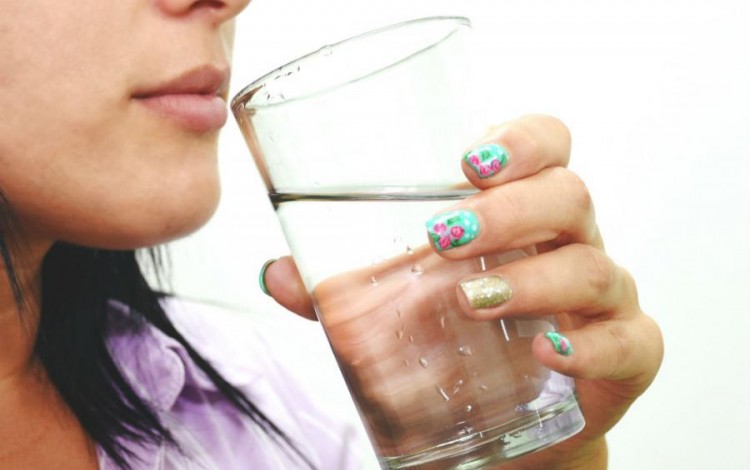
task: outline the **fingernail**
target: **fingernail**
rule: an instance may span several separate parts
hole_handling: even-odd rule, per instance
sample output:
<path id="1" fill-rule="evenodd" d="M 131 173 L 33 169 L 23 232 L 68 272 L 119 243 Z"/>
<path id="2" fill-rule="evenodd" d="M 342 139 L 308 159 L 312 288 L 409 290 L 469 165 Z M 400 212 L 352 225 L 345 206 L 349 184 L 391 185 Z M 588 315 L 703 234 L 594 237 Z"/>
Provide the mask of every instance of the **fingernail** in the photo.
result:
<path id="1" fill-rule="evenodd" d="M 573 354 L 574 350 L 572 345 L 568 339 L 563 335 L 559 333 L 554 331 L 550 331 L 544 335 L 552 344 L 557 353 L 564 356 L 569 356 Z"/>
<path id="2" fill-rule="evenodd" d="M 265 262 L 261 268 L 258 279 L 260 288 L 263 293 L 269 296 L 271 295 L 268 289 L 266 284 L 265 279 L 266 272 L 269 266 L 274 263 L 278 259 L 270 259 Z"/>
<path id="3" fill-rule="evenodd" d="M 490 177 L 498 173 L 507 166 L 509 160 L 507 151 L 502 146 L 495 144 L 483 144 L 465 153 L 464 159 L 470 167 L 474 169 L 478 175 L 482 179 Z"/>
<path id="4" fill-rule="evenodd" d="M 450 212 L 441 214 L 434 217 L 427 221 L 425 225 L 434 244 L 438 251 L 444 251 L 467 244 L 476 238 L 479 232 L 479 223 L 477 217 L 473 212 L 465 210 L 457 210 Z"/>
<path id="5" fill-rule="evenodd" d="M 472 309 L 488 308 L 498 306 L 509 300 L 512 296 L 512 290 L 509 284 L 503 278 L 493 275 L 462 281 L 459 285 Z"/>

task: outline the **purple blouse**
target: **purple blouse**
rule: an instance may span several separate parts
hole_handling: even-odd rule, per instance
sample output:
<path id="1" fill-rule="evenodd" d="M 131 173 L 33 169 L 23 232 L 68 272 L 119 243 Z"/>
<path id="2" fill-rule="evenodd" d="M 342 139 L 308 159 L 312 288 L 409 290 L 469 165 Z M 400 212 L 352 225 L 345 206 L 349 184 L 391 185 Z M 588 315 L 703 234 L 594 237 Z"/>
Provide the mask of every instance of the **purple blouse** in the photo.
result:
<path id="1" fill-rule="evenodd" d="M 285 446 L 277 443 L 231 406 L 202 371 L 193 363 L 182 346 L 150 325 L 136 335 L 126 322 L 127 309 L 113 302 L 110 317 L 112 325 L 107 338 L 108 347 L 121 370 L 139 395 L 151 404 L 182 447 L 183 453 L 167 445 L 129 446 L 138 458 L 130 460 L 133 470 L 190 470 L 279 469 L 288 470 L 307 467 Z M 364 439 L 351 423 L 340 422 L 320 410 L 285 368 L 272 354 L 272 345 L 251 322 L 218 308 L 170 299 L 165 304 L 168 314 L 178 329 L 205 358 L 230 382 L 246 394 L 258 408 L 292 440 L 296 446 L 319 470 L 356 469 L 362 467 Z M 100 470 L 114 470 L 118 468 L 100 448 L 98 452 Z"/>

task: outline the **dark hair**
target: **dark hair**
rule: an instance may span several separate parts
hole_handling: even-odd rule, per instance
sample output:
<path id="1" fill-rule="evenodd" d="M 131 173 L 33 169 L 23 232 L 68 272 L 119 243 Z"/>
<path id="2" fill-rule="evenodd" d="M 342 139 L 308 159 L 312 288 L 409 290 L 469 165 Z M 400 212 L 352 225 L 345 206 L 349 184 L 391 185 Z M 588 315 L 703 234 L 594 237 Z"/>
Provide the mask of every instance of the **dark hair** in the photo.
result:
<path id="1" fill-rule="evenodd" d="M 244 414 L 262 430 L 295 454 L 311 468 L 312 464 L 293 444 L 289 438 L 272 422 L 239 390 L 227 381 L 180 333 L 168 318 L 160 302 L 164 295 L 152 289 L 146 280 L 133 250 L 122 251 L 94 249 L 58 242 L 53 245 L 43 261 L 41 314 L 35 345 L 35 353 L 43 365 L 51 381 L 90 437 L 102 448 L 119 467 L 129 470 L 128 458 L 136 457 L 122 440 L 138 443 L 166 443 L 179 449 L 179 445 L 151 407 L 139 397 L 117 367 L 105 344 L 109 302 L 116 300 L 128 306 L 132 314 L 128 316 L 136 331 L 148 323 L 182 344 L 192 360 L 209 378 L 238 411 Z M 0 191 L 0 252 L 16 302 L 22 315 L 25 300 L 22 295 L 21 282 L 13 268 L 12 236 L 9 232 L 14 224 L 6 201 Z M 158 252 L 151 250 L 152 264 L 159 265 Z"/>

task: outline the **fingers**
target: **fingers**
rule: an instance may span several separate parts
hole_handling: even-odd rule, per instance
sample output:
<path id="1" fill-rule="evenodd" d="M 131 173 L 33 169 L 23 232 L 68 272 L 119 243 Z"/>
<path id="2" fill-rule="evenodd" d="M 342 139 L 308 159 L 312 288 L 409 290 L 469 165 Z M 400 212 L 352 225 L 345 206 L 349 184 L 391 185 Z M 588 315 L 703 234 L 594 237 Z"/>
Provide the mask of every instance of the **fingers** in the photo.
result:
<path id="1" fill-rule="evenodd" d="M 555 343 L 544 336 L 537 336 L 532 345 L 533 354 L 544 366 L 568 376 L 586 380 L 608 380 L 624 382 L 631 385 L 633 390 L 642 391 L 650 384 L 659 368 L 663 357 L 663 343 L 660 329 L 652 319 L 644 314 L 640 313 L 622 318 L 599 322 L 593 322 L 575 330 L 563 332 L 574 351 L 568 355 L 558 353 L 555 347 Z"/>
<path id="2" fill-rule="evenodd" d="M 483 273 L 462 280 L 457 287 L 459 303 L 468 317 L 482 320 L 493 319 L 511 315 L 552 315 L 561 312 L 573 312 L 583 316 L 619 315 L 623 312 L 636 311 L 638 307 L 635 283 L 627 272 L 618 266 L 600 250 L 585 244 L 573 244 L 545 253 L 520 259 Z"/>
<path id="3" fill-rule="evenodd" d="M 281 305 L 287 309 L 298 315 L 311 320 L 317 320 L 316 315 L 310 298 L 295 264 L 291 257 L 287 256 L 279 259 L 266 267 L 265 275 L 261 274 L 265 281 L 265 286 L 269 295 Z"/>
<path id="4" fill-rule="evenodd" d="M 457 289 L 459 304 L 468 317 L 487 320 L 519 315 L 555 315 L 561 312 L 568 312 L 558 316 L 563 338 L 542 336 L 535 338 L 532 347 L 535 357 L 544 365 L 565 375 L 580 379 L 599 379 L 623 381 L 632 386 L 634 391 L 644 390 L 656 374 L 663 357 L 663 343 L 660 330 L 653 320 L 641 312 L 634 281 L 628 272 L 618 266 L 600 250 L 589 245 L 576 244 L 564 246 L 549 252 L 517 260 L 476 276 L 469 277 L 460 282 Z"/>
<path id="5" fill-rule="evenodd" d="M 484 189 L 527 177 L 535 174 L 544 169 L 556 166 L 566 167 L 570 157 L 571 138 L 567 127 L 559 120 L 550 116 L 530 115 L 491 129 L 485 137 L 473 145 L 465 152 L 462 163 L 463 171 L 471 183 L 478 188 Z"/>
<path id="6" fill-rule="evenodd" d="M 607 379 L 633 384 L 632 390 L 639 394 L 654 378 L 663 354 L 663 344 L 658 326 L 640 310 L 634 281 L 626 271 L 616 265 L 605 255 L 590 195 L 580 178 L 566 169 L 570 155 L 571 138 L 567 129 L 559 120 L 544 116 L 527 116 L 494 129 L 465 153 L 462 166 L 467 179 L 481 191 L 429 220 L 426 225 L 434 249 L 442 257 L 450 260 L 478 257 L 492 265 L 493 255 L 485 255 L 533 245 L 537 253 L 465 279 L 456 288 L 461 309 L 471 318 L 486 320 L 518 315 L 557 315 L 563 336 L 552 333 L 534 338 L 533 353 L 542 364 L 563 374 L 581 379 Z"/>
<path id="7" fill-rule="evenodd" d="M 540 243 L 547 243 L 557 246 L 570 243 L 585 243 L 600 246 L 600 239 L 595 221 L 593 205 L 587 188 L 576 175 L 564 168 L 553 167 L 527 178 L 484 190 L 462 201 L 453 207 L 436 215 L 426 223 L 428 234 L 436 251 L 446 259 L 463 259 L 477 256 L 482 254 L 519 248 Z"/>
<path id="8" fill-rule="evenodd" d="M 568 129 L 561 121 L 549 116 L 533 115 L 526 116 L 493 129 L 465 153 L 462 163 L 464 172 L 471 183 L 483 190 L 427 221 L 427 228 L 435 250 L 448 259 L 461 259 L 488 252 L 513 249 L 538 244 L 539 251 L 546 251 L 567 243 L 587 243 L 603 248 L 595 222 L 593 206 L 588 189 L 576 175 L 565 169 L 570 157 L 571 139 Z"/>

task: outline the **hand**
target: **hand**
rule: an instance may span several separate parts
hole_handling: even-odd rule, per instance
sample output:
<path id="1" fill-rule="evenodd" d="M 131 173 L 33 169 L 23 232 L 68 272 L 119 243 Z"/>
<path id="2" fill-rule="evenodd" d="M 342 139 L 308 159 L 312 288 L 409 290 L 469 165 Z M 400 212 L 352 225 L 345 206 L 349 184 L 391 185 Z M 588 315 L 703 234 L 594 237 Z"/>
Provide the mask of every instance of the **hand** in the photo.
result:
<path id="1" fill-rule="evenodd" d="M 478 256 L 521 249 L 533 255 L 500 265 L 481 275 L 496 274 L 512 288 L 512 297 L 491 307 L 473 308 L 462 289 L 456 286 L 455 300 L 467 317 L 478 320 L 503 319 L 519 316 L 556 315 L 560 331 L 569 339 L 575 350 L 571 355 L 560 355 L 544 336 L 535 337 L 531 345 L 535 359 L 546 367 L 575 378 L 579 399 L 587 424 L 581 433 L 558 445 L 514 461 L 506 469 L 606 468 L 606 447 L 604 435 L 623 415 L 635 399 L 650 385 L 661 363 L 663 346 L 659 327 L 639 309 L 635 282 L 626 271 L 618 266 L 605 254 L 589 193 L 581 180 L 566 168 L 570 153 L 570 136 L 564 125 L 555 119 L 542 116 L 529 116 L 493 129 L 480 144 L 494 143 L 506 148 L 510 163 L 495 175 L 484 178 L 466 162 L 462 163 L 467 179 L 481 191 L 451 208 L 469 210 L 478 216 L 481 228 L 479 235 L 468 244 L 443 251 L 434 246 L 419 253 L 423 262 L 438 263 L 444 260 L 468 260 Z M 265 278 L 270 292 L 280 304 L 303 316 L 315 318 L 313 309 L 292 260 L 285 257 L 269 267 Z M 327 330 L 338 326 L 355 327 L 358 322 L 335 315 L 325 321 Z M 330 292 L 336 292 L 335 283 L 351 282 L 352 276 L 370 276 L 370 268 L 329 281 Z M 411 303 L 424 302 L 428 294 L 411 293 Z M 397 269 L 403 262 L 394 260 L 380 270 Z M 437 283 L 458 285 L 459 278 L 444 279 Z M 472 280 L 479 275 L 459 271 L 459 275 Z M 346 337 L 357 338 L 348 329 Z M 339 350 L 338 356 L 352 351 Z M 364 311 L 377 308 L 370 304 Z"/>

